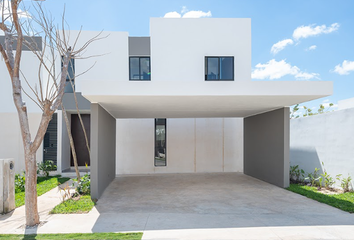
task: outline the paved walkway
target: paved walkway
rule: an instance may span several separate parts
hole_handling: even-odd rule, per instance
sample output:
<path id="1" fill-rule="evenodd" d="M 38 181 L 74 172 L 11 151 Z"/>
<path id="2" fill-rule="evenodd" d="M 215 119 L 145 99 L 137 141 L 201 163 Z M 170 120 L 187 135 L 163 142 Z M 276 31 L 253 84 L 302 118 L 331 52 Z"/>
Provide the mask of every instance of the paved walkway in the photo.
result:
<path id="1" fill-rule="evenodd" d="M 139 176 L 119 177 L 109 186 L 94 209 L 89 214 L 55 215 L 48 215 L 49 210 L 60 202 L 57 190 L 53 190 L 39 198 L 39 207 L 42 221 L 47 221 L 41 227 L 33 229 L 25 229 L 20 226 L 24 224 L 24 211 L 19 208 L 12 214 L 0 217 L 0 233 L 63 233 L 80 232 L 84 233 L 95 232 L 144 232 L 143 239 L 312 239 L 354 239 L 354 215 L 317 202 L 242 174 L 233 173 L 227 174 L 165 174 L 149 176 Z"/>

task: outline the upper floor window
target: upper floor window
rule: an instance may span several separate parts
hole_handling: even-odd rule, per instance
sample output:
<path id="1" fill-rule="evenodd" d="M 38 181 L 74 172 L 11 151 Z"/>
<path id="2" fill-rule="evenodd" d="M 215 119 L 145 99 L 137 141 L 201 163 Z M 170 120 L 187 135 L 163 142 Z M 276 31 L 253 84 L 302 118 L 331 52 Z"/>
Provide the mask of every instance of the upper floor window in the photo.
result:
<path id="1" fill-rule="evenodd" d="M 129 75 L 130 75 L 129 79 L 132 80 L 151 80 L 150 63 L 150 57 L 130 57 L 129 60 Z"/>
<path id="2" fill-rule="evenodd" d="M 218 81 L 223 80 L 227 81 L 234 80 L 234 57 L 205 57 L 205 80 Z"/>
<path id="3" fill-rule="evenodd" d="M 69 62 L 67 74 L 66 78 L 66 82 L 64 92 L 67 93 L 73 93 L 75 89 L 75 61 L 73 60 L 76 60 L 72 58 Z M 62 56 L 61 68 L 63 68 L 63 58 Z M 74 90 L 70 82 L 71 81 L 74 87 Z"/>

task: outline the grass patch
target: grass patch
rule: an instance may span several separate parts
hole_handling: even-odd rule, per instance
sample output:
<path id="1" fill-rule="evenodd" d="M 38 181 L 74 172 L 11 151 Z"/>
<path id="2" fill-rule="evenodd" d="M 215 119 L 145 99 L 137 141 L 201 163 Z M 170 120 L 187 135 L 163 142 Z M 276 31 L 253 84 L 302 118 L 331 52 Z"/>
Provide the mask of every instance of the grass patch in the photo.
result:
<path id="1" fill-rule="evenodd" d="M 65 201 L 54 207 L 55 208 L 50 211 L 50 214 L 63 214 L 82 213 L 86 213 L 90 211 L 96 203 L 91 200 L 91 195 L 82 195 L 79 200 L 70 199 Z"/>
<path id="2" fill-rule="evenodd" d="M 86 240 L 86 239 L 117 240 L 140 240 L 142 237 L 143 233 L 137 232 L 139 233 L 90 233 L 68 234 L 46 234 L 30 235 L 26 235 L 4 234 L 0 234 L 0 239 L 13 240 L 25 240 L 46 239 L 54 240 L 75 239 Z"/>
<path id="3" fill-rule="evenodd" d="M 40 196 L 54 188 L 63 183 L 69 180 L 71 178 L 67 178 L 58 176 L 50 176 L 46 177 L 37 177 L 37 196 Z M 15 191 L 15 201 L 16 207 L 19 207 L 25 204 L 25 192 L 17 189 Z"/>
<path id="4" fill-rule="evenodd" d="M 336 194 L 331 195 L 318 192 L 316 187 L 307 186 L 295 184 L 290 184 L 290 186 L 286 189 L 288 190 L 302 195 L 322 203 L 324 203 L 342 210 L 350 213 L 354 213 L 354 192 L 351 192 Z"/>

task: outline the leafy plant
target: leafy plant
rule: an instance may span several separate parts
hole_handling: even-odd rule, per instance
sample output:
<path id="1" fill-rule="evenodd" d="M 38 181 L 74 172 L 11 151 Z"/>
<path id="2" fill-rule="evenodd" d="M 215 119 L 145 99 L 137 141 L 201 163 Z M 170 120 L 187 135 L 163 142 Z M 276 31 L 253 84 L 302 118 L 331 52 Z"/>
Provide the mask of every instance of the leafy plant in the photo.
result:
<path id="1" fill-rule="evenodd" d="M 351 180 L 352 180 L 351 176 L 347 175 L 349 176 L 346 178 L 341 178 L 342 176 L 342 174 L 339 174 L 336 176 L 337 180 L 341 182 L 341 186 L 344 192 L 350 192 L 352 189 Z"/>
<path id="2" fill-rule="evenodd" d="M 16 174 L 15 177 L 15 190 L 16 194 L 18 192 L 23 192 L 25 189 L 25 172 L 22 173 L 24 174 Z"/>
<path id="3" fill-rule="evenodd" d="M 84 195 L 89 195 L 90 193 L 90 176 L 87 172 L 83 177 L 82 176 L 79 183 L 77 180 L 78 179 L 73 179 L 74 182 L 78 182 L 78 184 L 76 190 L 79 194 Z"/>
<path id="4" fill-rule="evenodd" d="M 318 172 L 319 172 L 320 169 L 319 168 L 315 168 L 314 172 L 312 173 L 308 173 L 308 177 L 304 179 L 308 181 L 309 181 L 311 186 L 316 186 L 320 187 L 322 183 L 321 177 Z"/>
<path id="5" fill-rule="evenodd" d="M 293 107 L 290 114 L 290 119 L 293 119 L 298 118 L 301 116 L 303 117 L 312 116 L 329 112 L 331 112 L 331 110 L 330 110 L 334 105 L 333 103 L 329 103 L 328 107 L 326 109 L 325 106 L 322 104 L 320 104 L 319 109 L 318 107 L 317 112 L 312 110 L 312 109 L 305 106 L 301 106 L 298 104 Z M 303 111 L 299 111 L 302 107 L 303 109 Z"/>
<path id="6" fill-rule="evenodd" d="M 304 170 L 299 168 L 299 165 L 294 165 L 296 166 L 290 166 L 290 181 L 295 182 L 301 182 L 304 177 L 305 172 L 304 171 Z"/>
<path id="7" fill-rule="evenodd" d="M 324 163 L 322 162 L 323 169 L 324 173 L 320 175 L 322 176 L 324 181 L 324 185 L 326 189 L 331 189 L 332 187 L 335 183 L 335 181 L 326 170 L 324 166 Z"/>
<path id="8" fill-rule="evenodd" d="M 46 161 L 39 163 L 37 163 L 38 170 L 42 173 L 41 174 L 47 177 L 49 176 L 49 172 L 52 171 L 56 170 L 57 166 L 55 165 L 53 161 L 49 160 L 46 160 Z"/>
<path id="9" fill-rule="evenodd" d="M 60 193 L 61 191 L 62 202 L 66 201 L 66 200 L 71 198 L 70 188 L 68 184 L 67 184 L 63 187 L 62 188 L 59 184 Z"/>

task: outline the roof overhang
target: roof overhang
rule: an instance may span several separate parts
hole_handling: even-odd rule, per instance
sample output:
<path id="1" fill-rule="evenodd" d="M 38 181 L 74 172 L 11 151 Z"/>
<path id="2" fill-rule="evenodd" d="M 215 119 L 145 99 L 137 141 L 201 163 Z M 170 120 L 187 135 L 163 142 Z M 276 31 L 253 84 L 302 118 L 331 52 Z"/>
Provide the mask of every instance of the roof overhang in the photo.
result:
<path id="1" fill-rule="evenodd" d="M 231 82 L 156 82 L 152 81 L 146 82 L 106 81 L 82 81 L 78 88 L 82 91 L 82 95 L 92 103 L 98 103 L 112 115 L 116 118 L 196 118 L 219 117 L 246 117 L 292 105 L 332 95 L 333 83 L 328 81 L 308 81 L 304 82 L 286 81 L 281 82 L 271 81 Z"/>

